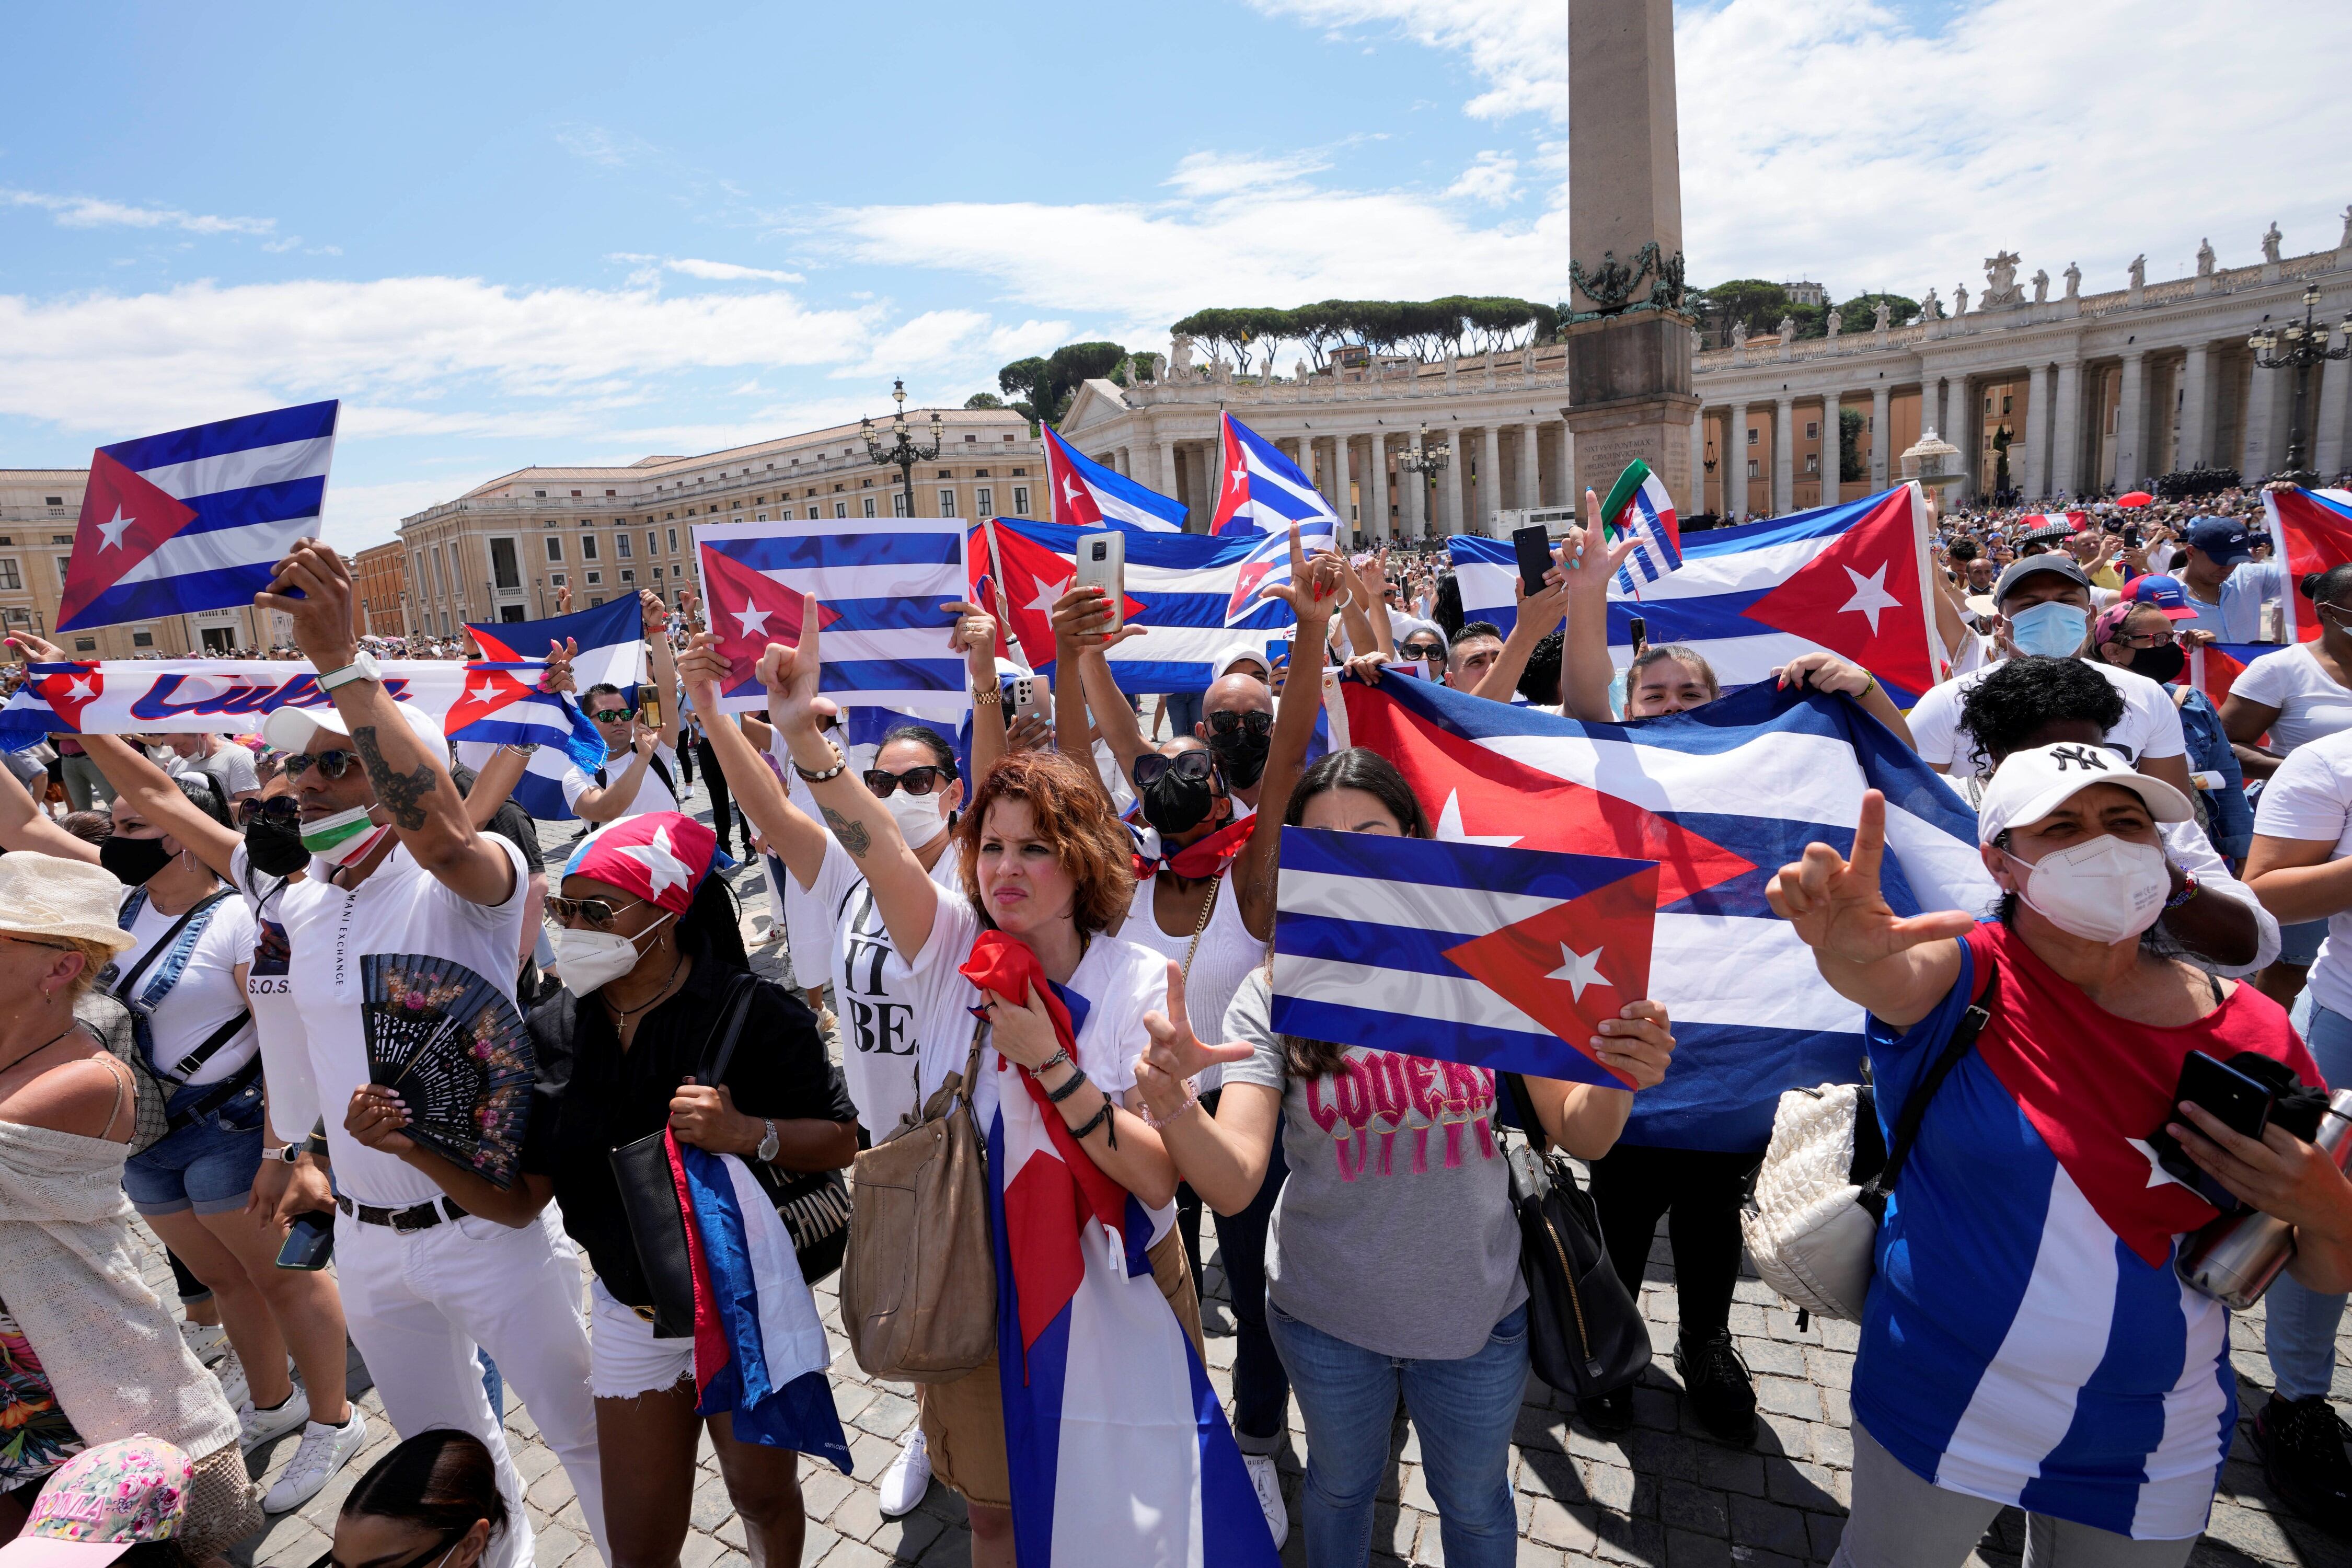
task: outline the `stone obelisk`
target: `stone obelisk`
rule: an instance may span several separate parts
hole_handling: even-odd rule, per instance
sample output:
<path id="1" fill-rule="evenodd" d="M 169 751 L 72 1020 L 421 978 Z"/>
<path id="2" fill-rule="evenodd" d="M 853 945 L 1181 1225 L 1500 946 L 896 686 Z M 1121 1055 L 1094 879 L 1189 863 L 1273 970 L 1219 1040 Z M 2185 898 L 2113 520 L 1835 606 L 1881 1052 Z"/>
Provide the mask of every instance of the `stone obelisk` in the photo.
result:
<path id="1" fill-rule="evenodd" d="M 1685 313 L 1672 0 L 1569 0 L 1570 292 L 1562 333 L 1568 351 L 1569 405 L 1561 411 L 1575 441 L 1577 483 L 1605 493 L 1625 462 L 1640 457 L 1663 481 L 1685 517 L 1698 510 L 1701 498 L 1690 494 L 1691 426 L 1699 402 L 1690 390 L 1694 321 Z"/>

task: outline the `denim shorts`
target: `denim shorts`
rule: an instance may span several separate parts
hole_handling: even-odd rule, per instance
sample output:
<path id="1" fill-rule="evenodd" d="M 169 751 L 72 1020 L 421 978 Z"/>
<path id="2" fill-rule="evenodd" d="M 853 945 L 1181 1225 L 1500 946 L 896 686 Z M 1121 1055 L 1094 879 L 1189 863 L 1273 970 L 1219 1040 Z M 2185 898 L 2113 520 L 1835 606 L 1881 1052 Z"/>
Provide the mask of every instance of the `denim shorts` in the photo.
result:
<path id="1" fill-rule="evenodd" d="M 2329 919 L 2322 918 L 2315 921 L 2282 924 L 2282 949 L 2278 963 L 2307 968 L 2314 964 L 2329 929 Z"/>
<path id="2" fill-rule="evenodd" d="M 192 1210 L 199 1215 L 241 1209 L 247 1202 L 262 1158 L 265 1107 L 262 1080 L 257 1073 L 251 1083 L 216 1109 L 127 1161 L 122 1184 L 135 1208 L 143 1215 L 163 1215 Z M 219 1089 L 215 1083 L 183 1088 L 173 1094 L 167 1109 L 173 1114 Z"/>

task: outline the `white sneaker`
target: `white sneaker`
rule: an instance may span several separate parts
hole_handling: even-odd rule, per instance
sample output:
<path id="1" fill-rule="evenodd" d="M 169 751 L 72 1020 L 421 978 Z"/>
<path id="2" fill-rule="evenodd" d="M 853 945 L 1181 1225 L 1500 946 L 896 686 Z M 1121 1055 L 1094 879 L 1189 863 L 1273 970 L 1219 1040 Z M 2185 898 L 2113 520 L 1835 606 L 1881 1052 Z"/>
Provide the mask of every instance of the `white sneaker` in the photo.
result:
<path id="1" fill-rule="evenodd" d="M 310 1421 L 310 1405 L 305 1391 L 297 1385 L 285 1403 L 271 1410 L 259 1410 L 248 1404 L 241 1412 L 241 1446 L 247 1452 L 302 1427 Z"/>
<path id="2" fill-rule="evenodd" d="M 239 1359 L 232 1350 L 213 1370 L 232 1409 L 241 1410 L 249 1404 L 250 1395 L 247 1379 Z"/>
<path id="3" fill-rule="evenodd" d="M 200 1324 L 183 1319 L 179 1326 L 184 1341 L 201 1363 L 209 1366 L 222 1360 L 229 1352 L 229 1344 L 225 1329 L 218 1325 Z"/>
<path id="4" fill-rule="evenodd" d="M 898 1518 L 910 1512 L 925 1497 L 932 1474 L 925 1436 L 919 1424 L 911 1428 L 899 1451 L 879 1478 L 877 1485 L 879 1511 L 887 1518 Z"/>
<path id="5" fill-rule="evenodd" d="M 1286 1540 L 1289 1525 L 1287 1507 L 1284 1498 L 1276 1460 L 1270 1455 L 1244 1454 L 1243 1458 L 1269 1527 L 1274 1546 L 1279 1551 Z"/>
<path id="6" fill-rule="evenodd" d="M 362 1449 L 369 1436 L 365 1415 L 354 1405 L 345 1424 L 338 1427 L 308 1421 L 298 1451 L 265 1496 L 263 1506 L 267 1513 L 281 1513 L 297 1509 L 322 1489 L 337 1472 Z"/>

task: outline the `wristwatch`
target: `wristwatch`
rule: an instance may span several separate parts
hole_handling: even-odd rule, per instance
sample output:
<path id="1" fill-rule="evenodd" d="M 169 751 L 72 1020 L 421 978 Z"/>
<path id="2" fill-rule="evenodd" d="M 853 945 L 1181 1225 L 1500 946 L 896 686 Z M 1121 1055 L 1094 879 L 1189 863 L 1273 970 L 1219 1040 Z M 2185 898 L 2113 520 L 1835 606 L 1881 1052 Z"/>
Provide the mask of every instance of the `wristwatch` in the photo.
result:
<path id="1" fill-rule="evenodd" d="M 265 1150 L 266 1157 L 289 1166 L 298 1163 L 305 1144 L 298 1142 L 285 1144 L 274 1149 Z"/>
<path id="2" fill-rule="evenodd" d="M 377 680 L 381 679 L 380 667 L 372 655 L 363 650 L 359 652 L 352 662 L 335 670 L 317 675 L 316 685 L 321 692 L 329 692 L 342 685 L 360 680 Z"/>
<path id="3" fill-rule="evenodd" d="M 764 1136 L 755 1150 L 755 1159 L 761 1163 L 768 1163 L 773 1161 L 779 1150 L 780 1137 L 775 1122 L 772 1120 L 762 1118 Z"/>

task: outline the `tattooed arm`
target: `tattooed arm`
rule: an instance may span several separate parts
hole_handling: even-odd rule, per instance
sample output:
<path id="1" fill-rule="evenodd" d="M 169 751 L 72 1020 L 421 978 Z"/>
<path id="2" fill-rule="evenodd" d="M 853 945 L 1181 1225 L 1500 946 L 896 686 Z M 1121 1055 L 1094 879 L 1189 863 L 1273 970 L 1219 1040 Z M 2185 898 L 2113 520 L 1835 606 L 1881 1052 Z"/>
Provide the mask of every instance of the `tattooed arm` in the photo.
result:
<path id="1" fill-rule="evenodd" d="M 330 696 L 345 722 L 385 819 L 421 866 L 450 889 L 473 903 L 502 907 L 515 891 L 515 867 L 504 850 L 477 830 L 447 771 L 446 754 L 437 755 L 400 714 L 399 706 L 377 680 L 352 680 L 338 686 Z M 352 583 L 348 566 L 332 550 L 316 541 L 301 541 L 278 566 L 272 588 L 299 588 L 302 598 L 271 591 L 256 595 L 257 607 L 287 611 L 293 619 L 298 645 L 321 673 L 341 668 L 356 657 L 351 606 Z"/>

